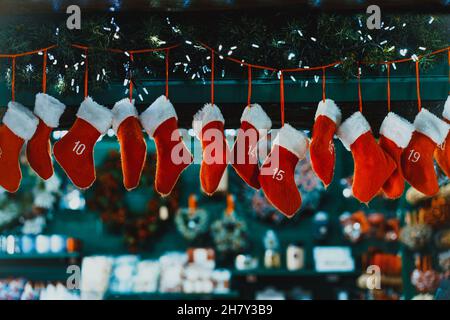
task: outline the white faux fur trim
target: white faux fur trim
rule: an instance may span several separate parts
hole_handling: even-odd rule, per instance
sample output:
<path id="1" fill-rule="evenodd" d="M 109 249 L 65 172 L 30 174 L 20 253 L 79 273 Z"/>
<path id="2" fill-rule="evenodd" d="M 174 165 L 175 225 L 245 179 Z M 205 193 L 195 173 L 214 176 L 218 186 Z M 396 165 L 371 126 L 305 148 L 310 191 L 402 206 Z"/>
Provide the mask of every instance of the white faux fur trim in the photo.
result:
<path id="1" fill-rule="evenodd" d="M 340 125 L 342 117 L 341 111 L 334 101 L 330 99 L 326 99 L 325 102 L 322 100 L 319 102 L 315 116 L 315 120 L 316 119 L 321 115 L 325 116 L 332 120 L 338 126 Z"/>
<path id="2" fill-rule="evenodd" d="M 153 102 L 140 116 L 141 124 L 148 134 L 148 135 L 152 137 L 157 128 L 165 121 L 173 117 L 177 118 L 176 112 L 171 102 L 165 97 L 167 96 L 162 95 Z"/>
<path id="3" fill-rule="evenodd" d="M 446 120 L 450 121 L 450 94 L 447 98 L 447 99 L 444 106 L 443 116 Z"/>
<path id="4" fill-rule="evenodd" d="M 245 121 L 251 124 L 257 130 L 268 130 L 271 128 L 272 124 L 271 120 L 266 113 L 262 107 L 258 104 L 252 104 L 250 105 L 245 108 L 241 117 L 241 124 L 244 120 Z"/>
<path id="5" fill-rule="evenodd" d="M 37 128 L 39 121 L 37 117 L 27 108 L 20 103 L 12 101 L 8 103 L 8 108 L 5 114 L 3 119 L 3 123 L 16 135 L 25 141 L 30 140 L 33 136 Z"/>
<path id="6" fill-rule="evenodd" d="M 204 107 L 195 114 L 193 120 L 193 129 L 197 137 L 200 138 L 201 131 L 203 127 L 210 123 L 210 122 L 217 121 L 224 123 L 225 121 L 223 117 L 219 108 L 214 104 L 206 103 Z"/>
<path id="7" fill-rule="evenodd" d="M 130 117 L 134 117 L 137 118 L 138 114 L 135 106 L 134 105 L 134 100 L 132 101 L 131 102 L 129 98 L 125 98 L 121 100 L 117 102 L 116 102 L 112 110 L 111 110 L 113 114 L 112 125 L 113 129 L 116 133 L 116 135 L 119 128 L 119 127 L 124 120 Z"/>
<path id="8" fill-rule="evenodd" d="M 278 145 L 285 148 L 295 154 L 301 161 L 305 157 L 309 144 L 309 140 L 306 135 L 302 132 L 294 128 L 290 125 L 286 123 L 283 127 L 279 130 L 277 135 L 273 142 L 273 145 Z"/>
<path id="9" fill-rule="evenodd" d="M 445 122 L 427 110 L 423 108 L 417 115 L 414 121 L 415 130 L 425 135 L 434 141 L 437 145 L 441 145 L 444 141 L 447 136 L 450 126 Z"/>
<path id="10" fill-rule="evenodd" d="M 370 125 L 365 118 L 361 112 L 355 112 L 352 116 L 345 120 L 339 128 L 337 134 L 340 139 L 347 150 L 350 150 L 350 146 L 362 135 L 367 132 L 371 130 Z"/>
<path id="11" fill-rule="evenodd" d="M 47 94 L 43 93 L 37 93 L 35 100 L 34 114 L 40 118 L 48 127 L 55 128 L 59 127 L 59 120 L 61 116 L 65 110 L 65 105 L 55 98 Z"/>
<path id="12" fill-rule="evenodd" d="M 407 147 L 410 141 L 414 130 L 414 126 L 410 122 L 403 118 L 390 111 L 383 121 L 380 130 L 380 134 L 394 142 L 397 146 L 403 149 Z"/>
<path id="13" fill-rule="evenodd" d="M 106 133 L 107 130 L 111 127 L 112 121 L 113 116 L 111 110 L 95 102 L 91 97 L 87 97 L 81 104 L 76 115 L 77 117 L 86 121 L 93 126 L 102 134 Z"/>

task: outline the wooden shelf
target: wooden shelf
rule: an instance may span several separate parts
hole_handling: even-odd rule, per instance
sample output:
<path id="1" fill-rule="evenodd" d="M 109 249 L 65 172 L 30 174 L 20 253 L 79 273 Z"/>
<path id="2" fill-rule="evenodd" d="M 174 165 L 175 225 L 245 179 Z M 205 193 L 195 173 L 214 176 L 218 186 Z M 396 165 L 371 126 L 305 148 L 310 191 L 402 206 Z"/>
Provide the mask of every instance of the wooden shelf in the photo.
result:
<path id="1" fill-rule="evenodd" d="M 188 300 L 211 299 L 232 299 L 239 298 L 239 292 L 235 291 L 230 291 L 225 293 L 164 293 L 160 292 L 150 293 L 116 293 L 110 292 L 106 293 L 104 299 L 107 300 Z"/>
<path id="2" fill-rule="evenodd" d="M 52 253 L 40 254 L 36 253 L 28 254 L 19 254 L 21 253 L 13 254 L 8 254 L 0 253 L 0 260 L 6 260 L 10 261 L 17 260 L 43 260 L 60 259 L 64 259 L 79 258 L 80 254 L 77 252 L 73 253 Z"/>
<path id="3" fill-rule="evenodd" d="M 262 276 L 273 277 L 271 276 L 280 277 L 311 277 L 332 276 L 336 275 L 337 276 L 353 276 L 361 274 L 357 271 L 345 272 L 318 272 L 314 270 L 305 270 L 291 271 L 284 269 L 273 269 L 257 268 L 259 269 L 245 270 L 232 270 L 233 276 Z"/>

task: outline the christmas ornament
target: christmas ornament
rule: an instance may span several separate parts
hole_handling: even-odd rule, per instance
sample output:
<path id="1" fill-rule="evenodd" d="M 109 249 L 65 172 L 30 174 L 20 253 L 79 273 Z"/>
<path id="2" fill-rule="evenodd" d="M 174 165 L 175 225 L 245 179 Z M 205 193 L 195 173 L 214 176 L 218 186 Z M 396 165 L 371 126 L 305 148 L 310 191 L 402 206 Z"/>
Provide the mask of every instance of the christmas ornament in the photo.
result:
<path id="1" fill-rule="evenodd" d="M 137 115 L 137 111 L 133 103 L 127 98 L 116 103 L 112 111 L 113 114 L 112 125 L 120 144 L 123 179 L 123 184 L 128 191 L 136 188 L 139 184 L 142 172 L 145 164 L 147 147 L 143 135 L 141 126 Z"/>
<path id="2" fill-rule="evenodd" d="M 232 166 L 240 177 L 251 187 L 259 190 L 260 186 L 258 179 L 259 174 L 258 157 L 258 141 L 267 134 L 267 131 L 271 128 L 272 124 L 270 119 L 259 104 L 252 104 L 246 107 L 241 117 L 241 127 L 238 131 L 236 140 L 231 152 L 233 159 Z"/>
<path id="3" fill-rule="evenodd" d="M 438 146 L 435 151 L 434 156 L 437 162 L 440 167 L 444 172 L 446 176 L 450 178 L 450 132 L 446 138 L 444 142 Z M 444 110 L 442 115 L 445 121 L 450 125 L 450 94 L 446 101 L 444 106 Z"/>
<path id="4" fill-rule="evenodd" d="M 273 143 L 271 151 L 265 160 L 261 168 L 259 179 L 262 189 L 268 201 L 277 209 L 288 217 L 291 217 L 300 209 L 302 201 L 301 196 L 294 179 L 294 171 L 297 163 L 305 157 L 309 142 L 305 134 L 297 130 L 288 124 L 285 124 L 279 131 Z"/>
<path id="5" fill-rule="evenodd" d="M 100 105 L 92 100 L 92 98 L 87 97 L 81 104 L 76 115 L 77 119 L 67 134 L 54 144 L 53 152 L 55 159 L 60 165 L 74 185 L 81 189 L 87 189 L 93 184 L 96 178 L 94 163 L 94 147 L 99 137 L 103 134 L 110 128 L 112 121 L 112 112 L 105 107 Z"/>
<path id="6" fill-rule="evenodd" d="M 428 225 L 424 223 L 424 219 L 423 212 L 419 211 L 419 216 L 415 213 L 408 213 L 406 216 L 406 224 L 403 228 L 400 233 L 400 241 L 406 246 L 410 249 L 416 251 L 421 249 L 430 242 L 432 235 L 432 228 Z"/>
<path id="7" fill-rule="evenodd" d="M 34 114 L 39 118 L 39 123 L 36 132 L 27 144 L 27 158 L 31 167 L 42 179 L 47 180 L 52 176 L 54 171 L 51 155 L 50 136 L 53 129 L 59 127 L 59 120 L 65 109 L 65 105 L 55 98 L 43 93 L 37 93 L 35 100 Z"/>
<path id="8" fill-rule="evenodd" d="M 310 147 L 311 164 L 314 171 L 326 187 L 331 183 L 334 174 L 335 160 L 334 136 L 337 128 L 340 124 L 341 120 L 341 111 L 334 101 L 329 99 L 319 102 L 318 107 L 316 111 Z"/>
<path id="9" fill-rule="evenodd" d="M 132 191 L 127 192 L 123 184 L 117 182 L 122 175 L 121 156 L 117 151 L 111 151 L 98 169 L 97 180 L 91 189 L 87 192 L 87 202 L 89 209 L 98 213 L 103 223 L 107 226 L 110 231 L 123 235 L 124 241 L 128 247 L 129 251 L 135 251 L 144 246 L 151 237 L 154 237 L 166 226 L 169 219 L 178 208 L 178 192 L 177 187 L 173 189 L 171 195 L 165 198 L 161 198 L 151 187 L 155 178 L 156 169 L 154 155 L 150 154 L 149 165 L 145 166 L 142 174 L 140 186 Z"/>
<path id="10" fill-rule="evenodd" d="M 369 124 L 361 112 L 356 112 L 342 124 L 338 130 L 338 136 L 347 150 L 351 150 L 354 161 L 354 175 L 352 187 L 353 196 L 361 202 L 366 204 L 373 199 L 396 168 L 394 160 L 381 149 L 374 138 Z"/>
<path id="11" fill-rule="evenodd" d="M 232 195 L 227 195 L 227 207 L 222 218 L 214 222 L 211 227 L 211 232 L 215 246 L 218 252 L 222 254 L 233 254 L 241 252 L 247 247 L 247 241 L 246 237 L 247 229 L 246 223 L 237 217 L 234 208 L 234 199 Z"/>
<path id="12" fill-rule="evenodd" d="M 390 111 L 385 118 L 380 129 L 380 134 L 379 145 L 396 163 L 397 167 L 385 183 L 382 189 L 387 198 L 394 199 L 400 198 L 404 191 L 405 183 L 401 168 L 401 155 L 404 149 L 409 143 L 414 129 L 413 125 L 403 118 Z"/>
<path id="13" fill-rule="evenodd" d="M 425 109 L 422 109 L 416 117 L 414 123 L 415 130 L 409 144 L 402 154 L 401 159 L 402 170 L 405 178 L 415 189 L 426 195 L 431 196 L 435 194 L 439 191 L 439 187 L 436 173 L 434 167 L 433 154 L 437 146 L 443 143 L 449 131 L 449 125 Z"/>
<path id="14" fill-rule="evenodd" d="M 148 135 L 155 141 L 157 152 L 157 157 L 155 187 L 156 191 L 165 197 L 170 194 L 181 174 L 193 161 L 192 155 L 186 147 L 178 131 L 177 116 L 174 108 L 170 101 L 164 96 L 160 96 L 157 100 L 150 105 L 140 116 L 141 122 Z"/>
<path id="15" fill-rule="evenodd" d="M 37 128 L 39 122 L 32 112 L 18 102 L 12 101 L 8 103 L 8 108 L 3 118 L 3 123 L 0 127 L 0 185 L 9 192 L 13 193 L 18 190 L 22 179 L 22 174 L 19 162 L 19 154 L 24 143 L 32 138 Z"/>
<path id="16" fill-rule="evenodd" d="M 194 115 L 193 124 L 193 129 L 197 137 L 201 141 L 202 147 L 202 161 L 200 171 L 200 179 L 202 191 L 209 195 L 214 194 L 218 187 L 221 179 L 226 169 L 230 157 L 230 153 L 224 133 L 224 119 L 219 109 L 216 105 L 208 103 L 199 111 Z"/>
<path id="17" fill-rule="evenodd" d="M 208 220 L 208 215 L 206 211 L 197 207 L 197 200 L 195 195 L 191 195 L 189 198 L 189 204 L 188 208 L 180 208 L 177 213 L 175 217 L 175 223 L 178 231 L 182 234 L 185 239 L 190 241 L 194 240 L 203 234 L 207 232 L 209 228 Z"/>

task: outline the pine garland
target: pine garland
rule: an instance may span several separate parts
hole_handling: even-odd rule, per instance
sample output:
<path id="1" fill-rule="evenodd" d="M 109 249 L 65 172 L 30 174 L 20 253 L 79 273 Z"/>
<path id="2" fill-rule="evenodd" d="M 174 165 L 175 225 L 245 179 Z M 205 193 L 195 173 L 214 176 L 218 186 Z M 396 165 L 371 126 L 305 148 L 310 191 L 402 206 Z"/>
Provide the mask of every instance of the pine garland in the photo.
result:
<path id="1" fill-rule="evenodd" d="M 251 63 L 283 68 L 320 65 L 339 60 L 345 61 L 335 69 L 339 76 L 349 78 L 355 76 L 357 61 L 381 61 L 403 58 L 399 51 L 403 48 L 408 49 L 406 56 L 425 54 L 434 50 L 447 46 L 450 33 L 450 19 L 446 15 L 434 17 L 431 24 L 430 15 L 383 15 L 383 28 L 379 30 L 368 30 L 365 26 L 365 15 L 341 15 L 324 13 L 260 12 L 254 15 L 233 12 L 217 13 L 174 13 L 169 16 L 159 14 L 143 17 L 121 15 L 83 16 L 81 31 L 69 31 L 65 25 L 65 16 L 49 17 L 35 16 L 31 17 L 2 19 L 0 30 L 0 53 L 19 53 L 56 43 L 59 47 L 49 52 L 51 59 L 48 63 L 48 85 L 63 95 L 82 89 L 83 69 L 83 52 L 71 47 L 72 42 L 97 48 L 89 51 L 90 90 L 105 89 L 109 83 L 127 78 L 131 70 L 135 79 L 164 79 L 164 52 L 159 52 L 136 56 L 134 63 L 130 63 L 129 58 L 123 54 L 107 52 L 107 48 L 133 49 L 162 47 L 174 43 L 182 43 L 184 47 L 171 51 L 171 68 L 174 72 L 170 77 L 188 80 L 207 80 L 209 76 L 209 51 L 198 45 L 200 40 L 221 52 L 223 56 L 229 55 Z M 35 56 L 17 58 L 16 87 L 27 86 L 39 87 L 42 75 L 42 56 Z M 217 68 L 220 77 L 243 78 L 243 71 L 241 67 L 217 58 Z M 0 59 L 0 75 L 10 86 L 11 74 L 9 59 Z M 274 72 L 256 71 L 254 77 L 275 78 Z M 428 57 L 421 60 L 421 67 L 428 67 L 437 58 Z"/>

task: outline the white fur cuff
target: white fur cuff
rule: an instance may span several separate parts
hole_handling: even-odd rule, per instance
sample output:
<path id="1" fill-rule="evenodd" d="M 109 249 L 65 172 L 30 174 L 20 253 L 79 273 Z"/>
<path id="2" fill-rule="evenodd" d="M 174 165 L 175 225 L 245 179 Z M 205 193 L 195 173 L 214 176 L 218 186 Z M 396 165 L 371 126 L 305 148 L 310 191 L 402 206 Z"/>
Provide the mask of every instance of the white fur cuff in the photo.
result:
<path id="1" fill-rule="evenodd" d="M 437 145 L 441 145 L 444 141 L 447 136 L 449 129 L 449 125 L 427 110 L 423 108 L 417 115 L 414 122 L 414 126 L 416 131 L 421 133 L 425 135 L 434 141 Z"/>
<path id="2" fill-rule="evenodd" d="M 148 134 L 148 135 L 152 137 L 157 128 L 165 121 L 173 117 L 177 118 L 176 112 L 171 102 L 163 94 L 153 102 L 140 116 L 141 124 Z"/>
<path id="3" fill-rule="evenodd" d="M 286 123 L 283 127 L 279 130 L 277 135 L 273 142 L 273 145 L 278 145 L 288 150 L 297 156 L 301 161 L 305 157 L 309 144 L 309 140 L 305 134 Z"/>
<path id="4" fill-rule="evenodd" d="M 77 117 L 86 121 L 98 130 L 102 134 L 106 133 L 107 130 L 111 127 L 112 121 L 112 112 L 107 108 L 93 101 L 91 97 L 87 97 L 81 104 L 76 115 Z"/>
<path id="5" fill-rule="evenodd" d="M 394 142 L 397 146 L 403 149 L 407 147 L 410 141 L 414 130 L 414 126 L 410 122 L 403 118 L 390 111 L 383 121 L 380 130 L 380 134 Z"/>
<path id="6" fill-rule="evenodd" d="M 117 102 L 116 102 L 112 110 L 111 110 L 113 114 L 112 125 L 113 129 L 116 133 L 116 135 L 119 128 L 119 127 L 124 120 L 130 117 L 134 117 L 137 118 L 137 111 L 134 105 L 134 100 L 131 102 L 129 98 L 125 98 L 121 100 Z"/>
<path id="7" fill-rule="evenodd" d="M 447 98 L 447 99 L 444 106 L 443 117 L 448 121 L 450 121 L 450 94 Z"/>
<path id="8" fill-rule="evenodd" d="M 345 120 L 339 128 L 337 134 L 340 139 L 347 150 L 351 150 L 350 146 L 362 135 L 367 132 L 371 130 L 370 125 L 365 118 L 361 112 L 355 112 L 352 116 Z"/>
<path id="9" fill-rule="evenodd" d="M 8 108 L 5 114 L 3 119 L 3 123 L 16 135 L 25 141 L 30 140 L 33 136 L 37 128 L 39 121 L 37 117 L 28 109 L 21 104 L 20 103 L 12 101 L 8 103 Z"/>
<path id="10" fill-rule="evenodd" d="M 333 121 L 338 126 L 340 125 L 342 116 L 340 108 L 338 107 L 334 101 L 330 99 L 326 99 L 325 102 L 322 100 L 319 102 L 317 110 L 315 115 L 315 119 L 322 115 L 327 117 Z"/>
<path id="11" fill-rule="evenodd" d="M 219 121 L 223 123 L 225 122 L 223 117 L 219 108 L 215 105 L 209 103 L 204 105 L 204 107 L 195 114 L 193 120 L 193 129 L 197 137 L 200 138 L 201 132 L 204 126 L 214 121 Z"/>
<path id="12" fill-rule="evenodd" d="M 61 116 L 65 110 L 65 105 L 55 98 L 47 94 L 43 93 L 37 93 L 35 100 L 34 114 L 40 118 L 48 127 L 55 128 L 59 127 L 59 120 Z"/>
<path id="13" fill-rule="evenodd" d="M 268 130 L 271 128 L 272 124 L 271 120 L 266 113 L 262 107 L 258 104 L 252 104 L 250 105 L 245 108 L 241 117 L 241 124 L 244 120 L 250 124 L 258 130 Z"/>

